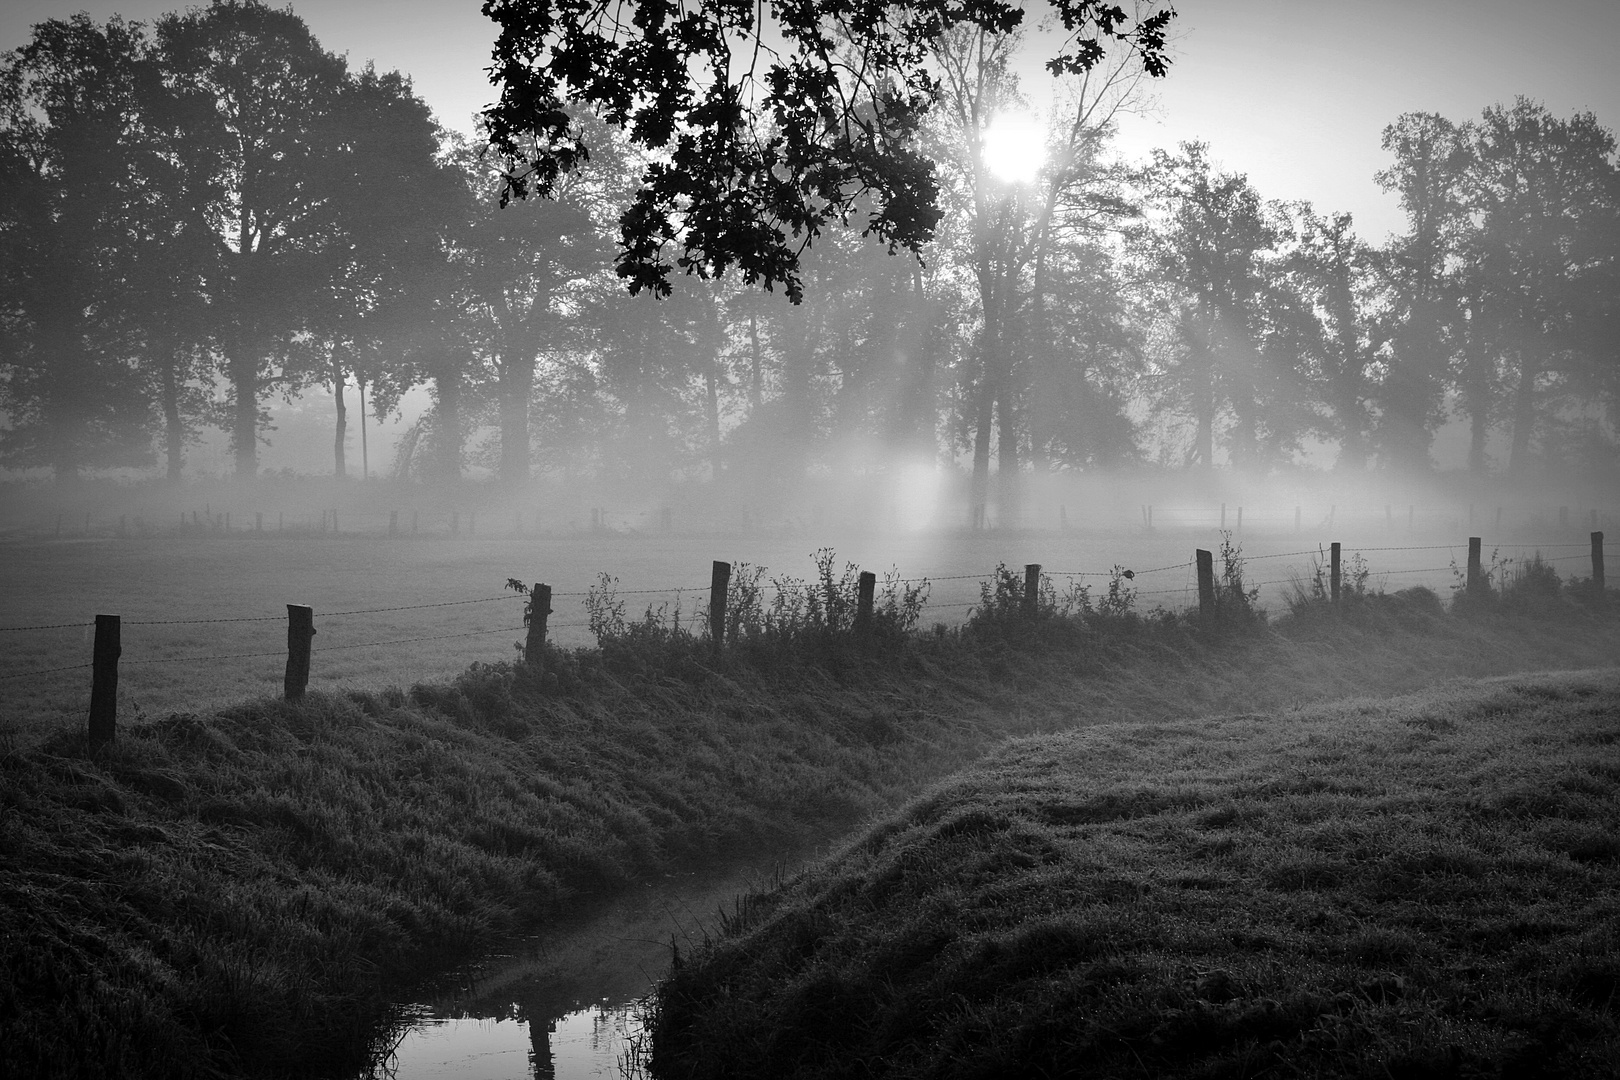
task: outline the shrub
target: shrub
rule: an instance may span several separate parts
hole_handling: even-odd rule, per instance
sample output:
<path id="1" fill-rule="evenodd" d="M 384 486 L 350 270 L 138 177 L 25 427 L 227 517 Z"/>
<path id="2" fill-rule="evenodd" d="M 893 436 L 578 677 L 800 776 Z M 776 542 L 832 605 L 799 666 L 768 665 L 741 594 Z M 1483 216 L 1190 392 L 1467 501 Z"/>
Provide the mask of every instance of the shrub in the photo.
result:
<path id="1" fill-rule="evenodd" d="M 1247 586 L 1244 579 L 1244 563 L 1241 544 L 1234 544 L 1230 530 L 1221 530 L 1222 542 L 1219 552 L 1221 567 L 1216 586 L 1216 615 L 1218 622 L 1228 625 L 1250 625 L 1264 622 L 1264 612 L 1256 606 L 1260 588 Z"/>

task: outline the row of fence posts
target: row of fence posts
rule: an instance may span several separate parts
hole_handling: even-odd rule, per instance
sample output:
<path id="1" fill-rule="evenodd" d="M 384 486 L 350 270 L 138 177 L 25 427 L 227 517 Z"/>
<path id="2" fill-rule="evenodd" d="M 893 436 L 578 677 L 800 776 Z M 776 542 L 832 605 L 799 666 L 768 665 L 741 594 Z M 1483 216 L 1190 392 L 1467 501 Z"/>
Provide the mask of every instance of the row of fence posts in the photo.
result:
<path id="1" fill-rule="evenodd" d="M 118 660 L 121 653 L 121 616 L 114 614 L 96 615 L 88 732 L 91 743 L 109 742 L 114 738 Z M 309 681 L 313 638 L 316 634 L 311 606 L 289 604 L 284 699 L 295 702 L 304 696 Z M 536 582 L 531 588 L 523 659 L 534 675 L 542 675 L 547 618 L 551 613 L 552 586 Z M 726 627 L 727 599 L 732 568 L 729 562 L 715 561 L 712 566 L 709 614 L 710 643 L 717 657 L 723 651 Z M 1218 607 L 1213 552 L 1197 548 L 1195 558 L 1200 617 L 1213 618 Z M 876 574 L 862 570 L 857 578 L 857 609 L 854 626 L 857 633 L 869 632 L 873 620 Z M 1465 591 L 1478 596 L 1489 586 L 1481 564 L 1482 538 L 1469 537 Z M 1024 616 L 1032 621 L 1038 615 L 1041 564 L 1025 564 L 1022 603 Z M 1591 574 L 1593 585 L 1600 595 L 1606 587 L 1602 532 L 1591 532 Z M 1329 545 L 1330 601 L 1339 604 L 1341 595 L 1341 543 Z"/>

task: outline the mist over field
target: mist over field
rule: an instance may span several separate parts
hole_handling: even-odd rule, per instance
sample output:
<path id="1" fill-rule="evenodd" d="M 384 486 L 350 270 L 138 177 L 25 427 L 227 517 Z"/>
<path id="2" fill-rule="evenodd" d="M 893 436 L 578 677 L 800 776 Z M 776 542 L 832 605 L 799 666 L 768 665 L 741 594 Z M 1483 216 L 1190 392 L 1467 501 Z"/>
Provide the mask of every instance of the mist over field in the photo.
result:
<path id="1" fill-rule="evenodd" d="M 217 1 L 165 13 L 149 0 L 73 14 L 29 0 L 30 25 L 0 16 L 0 1075 L 308 1077 L 796 1075 L 1072 1075 L 1081 1065 L 1170 1076 L 1598 1076 L 1617 1059 L 1620 597 L 1605 577 L 1620 510 L 1620 172 L 1613 129 L 1548 64 L 1524 63 L 1525 91 L 1436 98 L 1496 62 L 1444 49 L 1366 93 L 1368 57 L 1395 64 L 1385 21 L 1428 43 L 1434 18 L 1487 23 L 1471 4 L 1358 18 L 1365 41 L 1327 41 L 1344 12 L 1187 0 L 1188 14 L 1252 26 L 1255 52 L 1226 55 L 1232 96 L 1274 70 L 1273 105 L 1182 140 L 1143 140 L 1160 83 L 1203 52 L 1171 4 L 1059 3 L 1070 34 L 1019 4 L 773 5 L 488 3 L 487 102 L 468 129 L 428 90 L 444 81 L 362 59 L 361 43 L 465 37 L 449 6 Z M 1350 212 L 1224 163 L 1221 146 L 1355 141 L 1306 105 L 1353 68 L 1338 97 L 1385 111 L 1348 154 L 1399 226 L 1374 239 Z M 1541 11 L 1566 67 L 1591 56 L 1611 17 L 1558 2 Z"/>

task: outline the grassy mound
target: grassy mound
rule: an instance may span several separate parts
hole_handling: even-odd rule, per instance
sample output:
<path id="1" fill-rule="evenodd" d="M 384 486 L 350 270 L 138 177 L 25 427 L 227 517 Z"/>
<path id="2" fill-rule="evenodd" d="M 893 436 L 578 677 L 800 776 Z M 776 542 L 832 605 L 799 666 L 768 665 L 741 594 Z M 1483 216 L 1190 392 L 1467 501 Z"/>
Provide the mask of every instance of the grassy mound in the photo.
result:
<path id="1" fill-rule="evenodd" d="M 1349 1076 L 1612 1076 L 1620 1048 L 1620 674 L 1613 671 L 1492 681 L 1399 698 L 1157 724 L 1107 724 L 1020 741 L 917 799 L 821 866 L 769 893 L 745 898 L 719 940 L 677 964 L 654 998 L 650 1065 L 654 1077 Z"/>
<path id="2" fill-rule="evenodd" d="M 476 666 L 451 683 L 378 693 L 315 694 L 296 706 L 270 700 L 125 727 L 113 745 L 95 750 L 74 732 L 23 747 L 0 739 L 0 1075 L 339 1075 L 358 1068 L 390 1033 L 386 990 L 401 978 L 520 928 L 530 929 L 669 867 L 736 861 L 839 835 L 1012 737 L 1119 719 L 1152 722 L 1213 710 L 1274 709 L 1346 695 L 1397 693 L 1445 676 L 1613 662 L 1620 631 L 1612 616 L 1537 621 L 1486 613 L 1469 620 L 1405 603 L 1224 637 L 1173 620 L 987 625 L 979 631 L 894 638 L 878 648 L 831 644 L 805 659 L 764 651 L 721 662 L 679 643 L 548 655 L 549 678 L 540 686 L 509 666 Z"/>

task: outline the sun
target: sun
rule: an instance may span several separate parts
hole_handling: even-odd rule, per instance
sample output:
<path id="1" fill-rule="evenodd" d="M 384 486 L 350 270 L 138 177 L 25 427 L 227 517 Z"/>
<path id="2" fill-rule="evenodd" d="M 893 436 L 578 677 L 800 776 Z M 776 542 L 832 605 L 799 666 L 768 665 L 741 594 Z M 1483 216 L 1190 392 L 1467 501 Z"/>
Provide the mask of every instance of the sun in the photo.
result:
<path id="1" fill-rule="evenodd" d="M 985 165 L 998 179 L 1011 183 L 1022 183 L 1034 180 L 1045 160 L 1045 133 L 1035 117 L 1026 112 L 1002 112 L 993 117 L 982 136 Z"/>

